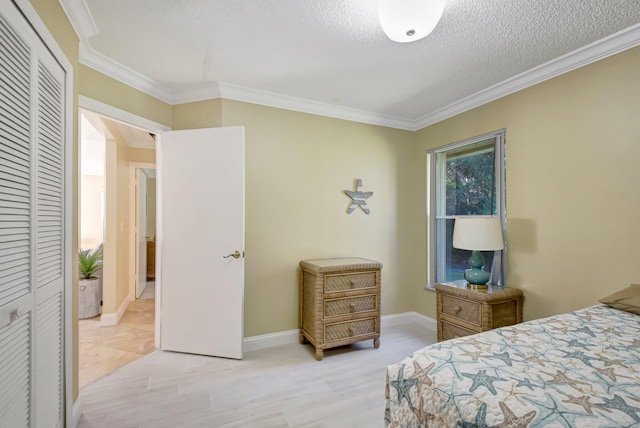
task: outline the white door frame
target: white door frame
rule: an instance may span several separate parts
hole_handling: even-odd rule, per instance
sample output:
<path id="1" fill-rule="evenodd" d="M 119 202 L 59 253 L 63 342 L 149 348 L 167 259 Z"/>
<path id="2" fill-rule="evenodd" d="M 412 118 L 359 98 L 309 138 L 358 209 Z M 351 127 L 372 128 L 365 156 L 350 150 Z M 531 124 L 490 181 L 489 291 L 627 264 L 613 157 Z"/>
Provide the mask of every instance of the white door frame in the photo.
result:
<path id="1" fill-rule="evenodd" d="M 139 255 L 137 249 L 138 243 L 135 232 L 136 218 L 136 213 L 139 212 L 139 201 L 136 197 L 136 186 L 137 182 L 136 173 L 136 169 L 141 168 L 156 169 L 156 163 L 136 162 L 129 162 L 129 255 L 129 300 L 133 302 L 136 298 L 136 284 L 138 272 L 135 270 L 139 265 Z M 142 232 L 146 234 L 146 231 Z"/>
<path id="2" fill-rule="evenodd" d="M 126 124 L 154 133 L 159 138 L 161 132 L 170 131 L 171 128 L 143 117 L 109 105 L 82 95 L 78 95 L 78 102 L 79 107 Z M 161 316 L 160 295 L 160 279 L 157 273 L 156 278 L 155 321 L 155 346 L 159 348 L 159 321 Z M 156 272 L 159 272 L 160 267 L 159 263 L 160 251 L 158 238 L 156 238 Z M 156 211 L 157 223 L 160 216 L 160 212 Z M 156 159 L 159 154 L 156 147 Z M 156 203 L 158 207 L 159 202 L 157 199 Z M 140 164 L 146 165 L 145 162 Z"/>

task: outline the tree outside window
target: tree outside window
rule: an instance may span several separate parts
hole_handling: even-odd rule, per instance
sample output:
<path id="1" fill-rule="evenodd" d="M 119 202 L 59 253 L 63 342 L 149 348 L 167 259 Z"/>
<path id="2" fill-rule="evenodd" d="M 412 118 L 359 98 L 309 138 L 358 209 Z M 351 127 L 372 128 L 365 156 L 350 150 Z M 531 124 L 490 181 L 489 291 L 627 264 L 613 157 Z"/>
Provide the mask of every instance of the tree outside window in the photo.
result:
<path id="1" fill-rule="evenodd" d="M 504 221 L 504 170 L 505 166 L 504 147 L 504 130 L 494 133 L 457 143 L 429 152 L 429 224 L 430 259 L 429 268 L 429 285 L 439 282 L 447 282 L 464 279 L 464 271 L 469 267 L 468 262 L 470 251 L 453 248 L 452 243 L 453 228 L 456 216 L 499 216 Z M 502 283 L 503 250 L 496 252 L 483 252 L 487 271 L 492 267 L 495 253 L 500 258 L 495 265 L 499 271 L 495 277 Z"/>

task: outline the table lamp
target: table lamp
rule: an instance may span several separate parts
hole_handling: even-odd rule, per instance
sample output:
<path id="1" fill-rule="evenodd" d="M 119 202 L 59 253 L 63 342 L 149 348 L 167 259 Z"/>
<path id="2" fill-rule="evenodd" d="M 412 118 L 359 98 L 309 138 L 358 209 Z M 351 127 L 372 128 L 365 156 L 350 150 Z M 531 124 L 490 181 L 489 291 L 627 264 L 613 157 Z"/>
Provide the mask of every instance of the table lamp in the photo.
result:
<path id="1" fill-rule="evenodd" d="M 502 250 L 504 246 L 501 222 L 499 218 L 493 217 L 477 217 L 459 217 L 455 219 L 453 235 L 453 247 L 466 250 L 473 250 L 469 262 L 471 268 L 466 270 L 464 276 L 468 283 L 478 286 L 483 286 L 490 280 L 490 273 L 483 270 L 485 259 L 480 251 L 491 251 Z"/>

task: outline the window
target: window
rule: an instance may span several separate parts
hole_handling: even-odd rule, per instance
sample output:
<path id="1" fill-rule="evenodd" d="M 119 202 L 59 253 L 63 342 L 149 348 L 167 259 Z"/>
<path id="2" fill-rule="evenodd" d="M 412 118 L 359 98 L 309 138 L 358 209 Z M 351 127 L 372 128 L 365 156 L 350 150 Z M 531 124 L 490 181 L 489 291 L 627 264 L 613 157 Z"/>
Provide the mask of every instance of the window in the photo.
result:
<path id="1" fill-rule="evenodd" d="M 453 226 L 455 218 L 461 216 L 496 216 L 500 218 L 505 229 L 505 169 L 506 165 L 505 146 L 505 129 L 431 150 L 427 153 L 428 171 L 428 207 L 427 211 L 428 223 L 428 286 L 432 287 L 435 283 L 452 281 L 464 279 L 464 271 L 469 267 L 468 262 L 471 252 L 452 247 Z M 492 270 L 491 283 L 503 284 L 505 251 L 483 252 L 486 261 L 485 270 Z"/>

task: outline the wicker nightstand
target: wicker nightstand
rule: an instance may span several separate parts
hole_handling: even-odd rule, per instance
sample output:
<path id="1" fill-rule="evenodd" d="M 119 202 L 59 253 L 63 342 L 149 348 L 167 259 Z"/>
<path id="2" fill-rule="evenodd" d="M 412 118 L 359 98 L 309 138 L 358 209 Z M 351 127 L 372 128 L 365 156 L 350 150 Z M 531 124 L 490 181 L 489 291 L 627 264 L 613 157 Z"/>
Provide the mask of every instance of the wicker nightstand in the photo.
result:
<path id="1" fill-rule="evenodd" d="M 521 290 L 503 287 L 490 286 L 486 289 L 477 289 L 467 288 L 466 281 L 455 282 L 435 285 L 437 293 L 437 308 L 438 340 L 441 341 L 489 330 L 522 322 L 522 305 L 523 295 Z"/>
<path id="2" fill-rule="evenodd" d="M 301 273 L 300 278 L 300 316 L 299 320 L 300 332 L 300 344 L 308 340 L 316 349 L 316 360 L 323 359 L 323 350 L 364 340 L 373 339 L 375 348 L 379 348 L 380 326 L 380 309 L 381 263 L 361 258 L 342 258 L 336 259 L 309 260 L 300 262 Z"/>

